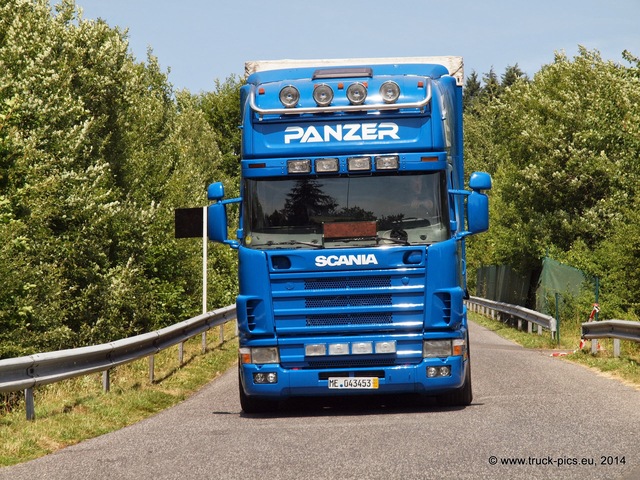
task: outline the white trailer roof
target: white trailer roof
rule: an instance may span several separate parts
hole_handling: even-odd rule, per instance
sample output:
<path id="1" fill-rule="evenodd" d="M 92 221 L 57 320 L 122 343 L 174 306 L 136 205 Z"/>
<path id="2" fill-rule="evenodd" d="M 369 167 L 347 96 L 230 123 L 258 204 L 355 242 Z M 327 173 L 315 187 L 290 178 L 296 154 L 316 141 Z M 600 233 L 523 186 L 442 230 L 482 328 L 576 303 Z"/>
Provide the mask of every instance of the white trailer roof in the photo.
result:
<path id="1" fill-rule="evenodd" d="M 292 59 L 247 61 L 245 64 L 245 77 L 257 72 L 272 70 L 305 67 L 321 67 L 344 66 L 388 64 L 436 64 L 444 66 L 449 71 L 449 75 L 455 77 L 458 85 L 463 85 L 464 81 L 463 58 L 458 56 L 433 56 L 429 57 L 403 57 L 369 58 L 327 59 L 304 60 Z"/>

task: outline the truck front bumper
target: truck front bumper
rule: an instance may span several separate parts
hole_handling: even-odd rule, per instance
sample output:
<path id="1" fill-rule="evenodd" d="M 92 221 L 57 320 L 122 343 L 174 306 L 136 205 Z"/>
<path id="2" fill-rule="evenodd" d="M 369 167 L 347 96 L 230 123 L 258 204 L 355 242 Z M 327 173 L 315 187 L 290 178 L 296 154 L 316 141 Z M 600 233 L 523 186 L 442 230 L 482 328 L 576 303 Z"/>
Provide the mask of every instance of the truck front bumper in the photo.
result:
<path id="1" fill-rule="evenodd" d="M 371 395 L 414 393 L 426 395 L 436 395 L 452 391 L 463 386 L 469 360 L 461 355 L 443 358 L 426 358 L 417 364 L 347 369 L 318 370 L 314 369 L 286 369 L 277 364 L 268 364 L 262 365 L 240 364 L 240 379 L 246 395 L 276 399 L 303 396 Z M 377 378 L 376 388 L 329 388 L 329 378 Z M 450 373 L 446 376 L 437 376 L 429 378 L 428 373 L 429 367 L 435 367 L 438 372 Z M 276 373 L 276 380 L 272 383 L 256 382 L 257 373 L 260 381 L 269 376 L 272 382 L 274 377 L 271 373 Z"/>

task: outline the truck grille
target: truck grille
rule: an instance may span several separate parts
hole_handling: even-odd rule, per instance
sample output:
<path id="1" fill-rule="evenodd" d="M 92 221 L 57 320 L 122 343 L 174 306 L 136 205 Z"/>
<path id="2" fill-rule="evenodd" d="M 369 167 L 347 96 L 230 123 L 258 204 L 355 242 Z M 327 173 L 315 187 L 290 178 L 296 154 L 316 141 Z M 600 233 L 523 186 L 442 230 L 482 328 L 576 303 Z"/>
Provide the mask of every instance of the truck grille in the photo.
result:
<path id="1" fill-rule="evenodd" d="M 319 290 L 365 288 L 372 288 L 391 287 L 391 276 L 372 276 L 370 277 L 345 277 L 327 278 L 311 279 L 305 280 L 304 285 L 305 290 Z"/>
<path id="2" fill-rule="evenodd" d="M 307 326 L 311 327 L 320 326 L 337 326 L 360 325 L 372 325 L 389 324 L 393 323 L 392 315 L 388 314 L 380 314 L 376 315 L 364 314 L 354 314 L 352 315 L 344 314 L 342 315 L 325 315 L 307 316 L 306 318 Z"/>
<path id="3" fill-rule="evenodd" d="M 349 333 L 405 332 L 422 330 L 424 316 L 424 302 L 425 268 L 415 268 L 389 271 L 365 270 L 345 272 L 338 275 L 334 272 L 271 273 L 271 282 L 275 326 L 279 337 L 324 334 L 344 334 L 344 326 L 350 326 Z"/>
<path id="4" fill-rule="evenodd" d="M 391 294 L 373 297 L 361 296 L 354 297 L 350 296 L 339 296 L 323 297 L 309 298 L 305 299 L 305 308 L 312 308 L 343 307 L 352 307 L 376 305 L 392 305 L 392 298 Z"/>

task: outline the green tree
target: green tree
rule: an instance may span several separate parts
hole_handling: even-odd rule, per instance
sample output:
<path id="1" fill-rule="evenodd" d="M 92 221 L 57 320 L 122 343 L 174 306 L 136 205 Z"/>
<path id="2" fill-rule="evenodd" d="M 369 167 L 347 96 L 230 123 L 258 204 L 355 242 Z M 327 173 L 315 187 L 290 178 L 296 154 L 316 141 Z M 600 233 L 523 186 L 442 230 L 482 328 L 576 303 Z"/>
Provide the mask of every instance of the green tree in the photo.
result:
<path id="1" fill-rule="evenodd" d="M 638 158 L 640 151 L 639 109 L 640 97 L 637 69 L 603 61 L 598 53 L 582 49 L 573 61 L 558 53 L 554 63 L 543 67 L 530 82 L 515 82 L 496 99 L 466 118 L 467 157 L 475 169 L 483 163 L 494 176 L 494 188 L 491 194 L 492 226 L 488 236 L 471 242 L 470 255 L 487 263 L 505 263 L 523 270 L 536 269 L 547 249 L 574 259 L 574 265 L 606 280 L 607 271 L 615 270 L 610 262 L 613 257 L 600 256 L 599 252 L 611 251 L 616 244 L 633 259 L 633 252 L 621 244 L 620 227 L 629 223 L 629 215 L 634 209 L 640 181 Z"/>
<path id="2" fill-rule="evenodd" d="M 505 71 L 505 72 L 501 77 L 501 89 L 503 90 L 513 85 L 517 82 L 523 80 L 528 82 L 528 77 L 520 68 L 517 63 L 513 66 L 508 66 Z"/>
<path id="3" fill-rule="evenodd" d="M 107 341 L 167 325 L 199 312 L 201 246 L 197 242 L 173 240 L 173 208 L 206 204 L 205 186 L 224 172 L 224 164 L 216 139 L 220 134 L 212 128 L 198 100 L 187 92 L 175 92 L 150 51 L 146 63 L 139 63 L 130 55 L 126 35 L 101 21 L 83 20 L 72 0 L 65 0 L 51 9 L 47 0 L 7 0 L 0 8 L 0 357 Z M 229 302 L 235 290 L 231 253 L 214 250 L 210 261 L 218 275 L 210 277 L 220 298 L 210 297 L 212 302 Z"/>
<path id="4" fill-rule="evenodd" d="M 241 122 L 240 111 L 240 91 L 243 81 L 234 76 L 229 76 L 224 83 L 216 79 L 214 91 L 200 94 L 197 100 L 209 123 L 216 133 L 216 139 L 222 155 L 222 170 L 228 177 L 239 178 L 240 172 L 241 134 L 240 126 Z"/>
<path id="5" fill-rule="evenodd" d="M 480 96 L 481 92 L 481 83 L 476 72 L 472 71 L 465 81 L 463 92 L 463 107 L 466 112 L 469 109 L 475 100 Z"/>

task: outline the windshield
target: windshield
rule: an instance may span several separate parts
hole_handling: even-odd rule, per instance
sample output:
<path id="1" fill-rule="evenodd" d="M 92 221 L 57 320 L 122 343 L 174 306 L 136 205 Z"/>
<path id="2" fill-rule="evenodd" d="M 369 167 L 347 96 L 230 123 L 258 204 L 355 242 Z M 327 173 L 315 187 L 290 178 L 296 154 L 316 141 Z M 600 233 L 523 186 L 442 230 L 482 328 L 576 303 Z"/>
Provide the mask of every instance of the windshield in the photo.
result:
<path id="1" fill-rule="evenodd" d="M 327 248 L 400 244 L 429 244 L 447 239 L 449 235 L 446 182 L 444 172 L 408 175 L 378 176 L 268 179 L 245 179 L 245 213 L 244 217 L 245 245 L 252 248 Z"/>

